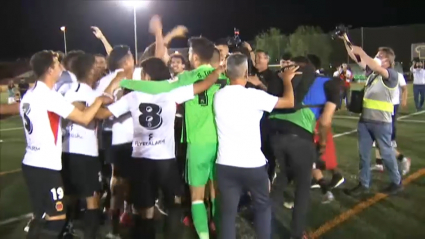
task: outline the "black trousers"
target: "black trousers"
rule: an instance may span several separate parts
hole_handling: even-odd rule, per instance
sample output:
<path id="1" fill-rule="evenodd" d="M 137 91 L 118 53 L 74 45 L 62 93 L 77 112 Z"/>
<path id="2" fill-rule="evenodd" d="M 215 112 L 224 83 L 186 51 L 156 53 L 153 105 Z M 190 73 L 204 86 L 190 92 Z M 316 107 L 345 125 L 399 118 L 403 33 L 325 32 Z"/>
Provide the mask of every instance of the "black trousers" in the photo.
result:
<path id="1" fill-rule="evenodd" d="M 239 200 L 244 191 L 250 191 L 252 198 L 252 202 L 255 212 L 254 224 L 256 233 L 258 239 L 270 239 L 271 235 L 271 209 L 269 195 L 269 181 L 267 171 L 265 166 L 257 168 L 243 168 L 221 165 L 217 164 L 217 177 L 218 187 L 220 192 L 219 196 L 220 214 L 221 215 L 220 226 L 219 239 L 232 239 L 236 238 L 236 228 L 235 221 L 237 214 Z"/>
<path id="2" fill-rule="evenodd" d="M 290 175 L 295 184 L 295 193 L 294 208 L 292 212 L 291 232 L 291 236 L 295 238 L 300 238 L 306 228 L 308 211 L 310 202 L 310 191 L 313 163 L 317 155 L 313 140 L 310 141 L 295 135 L 290 135 L 276 134 L 271 136 L 270 140 L 273 151 L 280 169 L 276 179 L 272 187 L 271 197 L 276 204 L 274 205 L 282 205 L 283 201 L 283 194 L 282 189 L 285 189 L 288 183 L 288 175 Z"/>

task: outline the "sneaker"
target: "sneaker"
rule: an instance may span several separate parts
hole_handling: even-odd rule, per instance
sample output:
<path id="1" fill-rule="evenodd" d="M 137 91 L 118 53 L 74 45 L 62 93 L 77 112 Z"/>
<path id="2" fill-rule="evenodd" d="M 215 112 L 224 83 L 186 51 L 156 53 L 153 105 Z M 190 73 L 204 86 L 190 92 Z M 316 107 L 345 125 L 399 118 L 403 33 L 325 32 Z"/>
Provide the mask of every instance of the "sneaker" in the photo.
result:
<path id="1" fill-rule="evenodd" d="M 376 142 L 374 141 L 372 146 L 375 147 L 376 147 Z"/>
<path id="2" fill-rule="evenodd" d="M 375 171 L 382 172 L 384 171 L 384 166 L 380 164 L 377 164 L 373 165 L 371 168 L 370 167 L 371 171 Z"/>
<path id="3" fill-rule="evenodd" d="M 123 212 L 120 217 L 120 224 L 127 227 L 131 226 L 132 222 L 132 219 L 131 215 L 127 212 Z"/>
<path id="4" fill-rule="evenodd" d="M 121 239 L 120 235 L 115 235 L 110 232 L 111 233 L 108 233 L 105 237 L 105 238 L 110 239 Z"/>
<path id="5" fill-rule="evenodd" d="M 398 193 L 404 189 L 403 185 L 401 184 L 403 183 L 398 184 L 392 183 L 390 185 L 382 190 L 382 194 L 383 193 L 390 195 L 393 195 Z"/>
<path id="6" fill-rule="evenodd" d="M 344 189 L 344 193 L 350 196 L 351 196 L 355 197 L 364 195 L 369 193 L 369 189 L 365 187 L 360 183 L 358 185 L 353 188 L 349 189 Z"/>
<path id="7" fill-rule="evenodd" d="M 333 201 L 335 200 L 333 199 L 335 199 L 333 194 L 331 194 L 333 193 L 329 191 L 327 192 L 323 195 L 323 197 L 321 203 L 323 204 L 327 204 Z"/>
<path id="8" fill-rule="evenodd" d="M 402 161 L 402 175 L 404 176 L 409 173 L 411 165 L 411 159 L 409 158 L 404 157 Z"/>
<path id="9" fill-rule="evenodd" d="M 193 226 L 193 222 L 190 216 L 185 216 L 183 220 L 183 224 L 188 227 L 192 227 Z"/>
<path id="10" fill-rule="evenodd" d="M 28 233 L 29 229 L 30 229 L 30 225 L 34 218 L 31 218 L 27 223 L 23 230 L 24 232 Z"/>
<path id="11" fill-rule="evenodd" d="M 397 148 L 397 144 L 395 140 L 394 139 L 391 143 L 391 145 L 393 148 Z"/>
<path id="12" fill-rule="evenodd" d="M 345 182 L 345 178 L 340 174 L 339 173 L 335 173 L 333 176 L 329 185 L 330 188 L 336 188 L 341 185 L 341 184 Z"/>
<path id="13" fill-rule="evenodd" d="M 163 208 L 163 207 L 161 202 L 158 198 L 155 203 L 155 206 L 156 208 L 162 215 L 167 216 L 168 216 L 168 215 Z"/>
<path id="14" fill-rule="evenodd" d="M 312 179 L 311 185 L 311 189 L 315 189 L 320 188 L 320 186 L 315 179 Z"/>
<path id="15" fill-rule="evenodd" d="M 288 209 L 293 209 L 294 207 L 294 202 L 285 202 L 284 201 L 283 206 Z"/>

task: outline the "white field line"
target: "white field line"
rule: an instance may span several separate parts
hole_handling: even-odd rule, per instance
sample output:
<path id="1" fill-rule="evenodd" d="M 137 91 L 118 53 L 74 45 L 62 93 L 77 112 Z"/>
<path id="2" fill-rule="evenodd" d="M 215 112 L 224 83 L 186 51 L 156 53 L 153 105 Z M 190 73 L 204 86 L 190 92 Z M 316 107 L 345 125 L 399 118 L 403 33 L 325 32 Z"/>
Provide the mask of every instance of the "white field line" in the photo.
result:
<path id="1" fill-rule="evenodd" d="M 32 215 L 32 213 L 28 213 L 17 217 L 15 217 L 1 221 L 0 222 L 0 226 L 1 226 L 16 222 L 21 220 L 30 218 Z M 346 135 L 348 135 L 357 132 L 357 129 L 353 130 L 338 134 L 336 134 L 332 137 L 337 138 Z M 425 111 L 419 111 L 421 112 L 417 112 L 403 116 L 400 117 L 396 120 L 401 120 L 408 117 L 420 114 L 425 113 Z M 4 130 L 15 130 L 22 129 L 22 127 L 18 128 L 14 128 L 6 129 Z M 0 130 L 0 131 L 4 131 L 2 130 Z"/>
<path id="2" fill-rule="evenodd" d="M 0 132 L 11 131 L 22 129 L 24 128 L 22 127 L 14 127 L 16 128 L 12 128 L 0 129 Z"/>

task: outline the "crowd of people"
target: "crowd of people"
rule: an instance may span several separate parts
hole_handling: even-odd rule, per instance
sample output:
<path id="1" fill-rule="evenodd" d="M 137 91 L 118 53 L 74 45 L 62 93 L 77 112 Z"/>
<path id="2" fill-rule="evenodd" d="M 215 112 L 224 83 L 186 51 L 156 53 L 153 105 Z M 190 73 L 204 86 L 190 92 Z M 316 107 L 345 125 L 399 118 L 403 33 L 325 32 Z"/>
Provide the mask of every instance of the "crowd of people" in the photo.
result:
<path id="1" fill-rule="evenodd" d="M 335 200 L 332 190 L 346 181 L 337 166 L 336 151 L 332 135 L 332 118 L 341 105 L 341 98 L 348 98 L 349 84 L 352 75 L 348 66 L 343 64 L 332 78 L 319 73 L 321 59 L 315 55 L 299 56 L 283 55 L 279 72 L 268 69 L 269 57 L 266 52 L 244 43 L 230 53 L 226 42 L 214 43 L 203 37 L 190 37 L 188 60 L 181 54 L 168 55 L 167 47 L 173 38 L 186 36 L 187 29 L 179 25 L 164 37 L 160 17 L 154 16 L 150 23 L 150 31 L 155 37 L 155 41 L 136 62 L 129 48 L 123 45 L 111 47 L 99 28 L 93 26 L 93 33 L 105 46 L 107 57 L 74 51 L 65 55 L 52 51 L 41 51 L 33 55 L 30 62 L 32 70 L 37 78 L 35 85 L 26 92 L 19 103 L 1 105 L 0 114 L 21 114 L 27 142 L 26 152 L 22 164 L 23 175 L 28 188 L 34 216 L 26 229 L 28 239 L 69 237 L 74 233 L 73 222 L 82 218 L 84 239 L 97 238 L 104 208 L 109 219 L 110 231 L 106 238 L 121 238 L 120 224 L 131 219 L 130 238 L 155 238 L 155 205 L 165 216 L 165 238 L 181 238 L 183 224 L 193 225 L 200 239 L 214 238 L 229 239 L 236 238 L 235 220 L 242 195 L 247 198 L 254 211 L 254 228 L 258 239 L 271 238 L 272 205 L 286 205 L 292 209 L 291 238 L 306 239 L 311 188 L 321 188 L 324 204 Z M 368 72 L 368 81 L 365 87 L 363 106 L 359 122 L 360 178 L 359 185 L 345 191 L 348 195 L 359 196 L 370 191 L 370 151 L 375 140 L 380 153 L 378 158 L 390 174 L 392 183 L 382 192 L 393 194 L 403 190 L 395 152 L 395 119 L 400 80 L 398 73 L 393 69 L 395 54 L 390 48 L 380 48 L 374 60 L 359 47 L 349 46 L 345 42 L 349 56 Z M 284 198 L 284 191 L 292 181 L 295 186 L 293 203 Z M 398 152 L 403 174 L 409 173 L 410 161 Z M 325 171 L 330 171 L 332 180 L 325 180 Z M 402 106 L 406 98 L 404 89 Z"/>

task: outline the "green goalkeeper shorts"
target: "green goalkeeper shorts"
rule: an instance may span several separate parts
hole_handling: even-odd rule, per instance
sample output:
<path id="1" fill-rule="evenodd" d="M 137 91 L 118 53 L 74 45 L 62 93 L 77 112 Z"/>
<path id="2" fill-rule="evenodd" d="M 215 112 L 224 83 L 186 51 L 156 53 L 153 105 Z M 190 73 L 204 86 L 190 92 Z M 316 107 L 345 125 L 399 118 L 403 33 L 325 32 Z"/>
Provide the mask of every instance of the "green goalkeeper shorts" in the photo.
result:
<path id="1" fill-rule="evenodd" d="M 214 180 L 215 170 L 215 165 L 217 154 L 218 144 L 215 143 L 211 144 L 199 144 L 189 143 L 187 147 L 186 177 L 186 180 L 189 185 L 196 187 L 205 186 L 209 180 Z"/>

